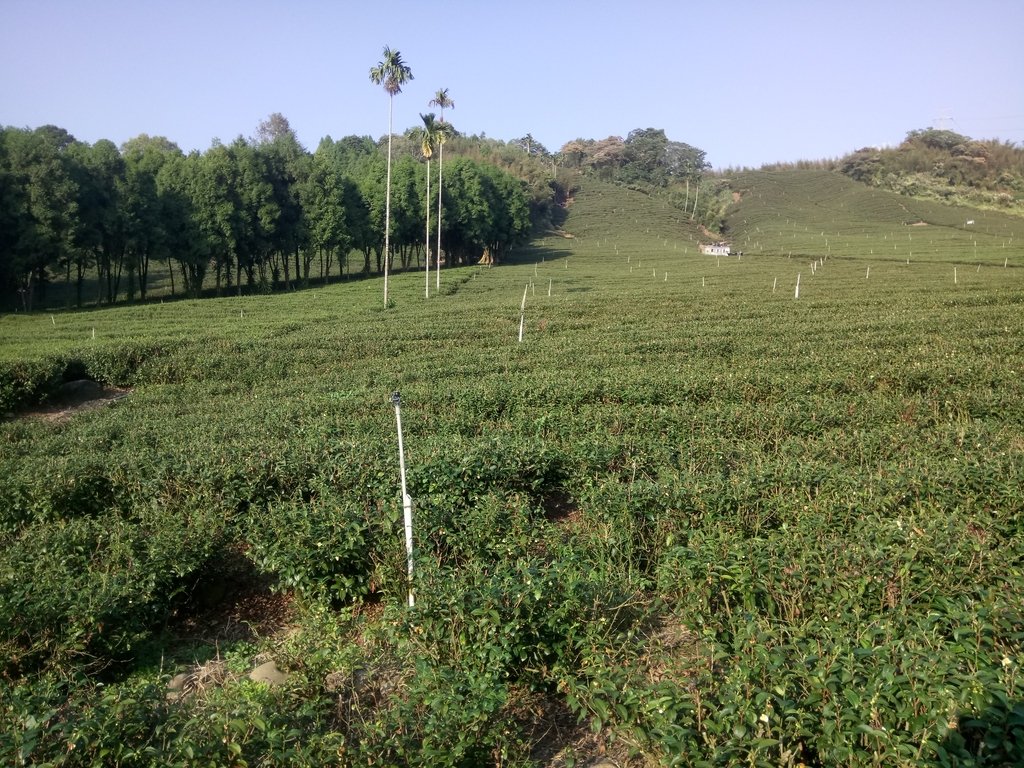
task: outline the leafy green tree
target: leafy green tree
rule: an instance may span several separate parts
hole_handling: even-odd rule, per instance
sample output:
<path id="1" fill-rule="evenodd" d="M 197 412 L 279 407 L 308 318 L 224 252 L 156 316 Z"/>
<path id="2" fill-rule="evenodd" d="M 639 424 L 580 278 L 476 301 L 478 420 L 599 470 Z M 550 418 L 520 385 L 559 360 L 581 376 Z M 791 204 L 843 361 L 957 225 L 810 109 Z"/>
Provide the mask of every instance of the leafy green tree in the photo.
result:
<path id="1" fill-rule="evenodd" d="M 274 252 L 281 212 L 270 177 L 266 156 L 239 136 L 232 144 L 227 146 L 217 143 L 206 152 L 196 174 L 195 193 L 196 210 L 201 229 L 210 244 L 214 263 L 217 290 L 231 286 L 233 269 L 235 290 L 240 294 L 243 272 L 249 287 L 259 284 L 264 291 L 271 287 L 270 254 Z"/>
<path id="2" fill-rule="evenodd" d="M 376 271 L 383 274 L 384 266 L 384 242 L 386 198 L 386 166 L 384 158 L 376 154 L 366 159 L 361 165 L 356 179 L 361 195 L 366 202 L 369 224 L 369 234 L 356 246 L 364 255 L 363 274 L 369 274 L 371 270 L 370 258 L 373 253 L 376 257 Z"/>
<path id="3" fill-rule="evenodd" d="M 35 129 L 34 134 L 55 150 L 59 152 L 67 149 L 78 141 L 74 136 L 65 129 L 58 126 L 48 124 Z"/>
<path id="4" fill-rule="evenodd" d="M 160 168 L 172 157 L 182 156 L 181 149 L 164 137 L 153 137 L 143 134 L 126 142 L 121 149 L 125 165 L 124 183 L 121 192 L 121 201 L 125 230 L 124 266 L 128 279 L 128 300 L 133 301 L 137 289 L 142 299 L 146 298 L 149 270 L 152 259 L 166 254 L 164 217 L 156 180 Z"/>
<path id="5" fill-rule="evenodd" d="M 214 269 L 216 291 L 219 296 L 223 288 L 230 288 L 241 226 L 240 221 L 240 203 L 237 199 L 233 159 L 228 148 L 216 141 L 213 146 L 202 155 L 193 180 L 193 201 L 199 228 L 209 245 Z"/>
<path id="6" fill-rule="evenodd" d="M 577 138 L 568 142 L 561 147 L 558 154 L 558 160 L 564 167 L 578 169 L 583 167 L 584 163 L 591 154 L 591 149 L 594 143 L 593 140 L 589 140 L 581 138 Z"/>
<path id="7" fill-rule="evenodd" d="M 493 213 L 490 222 L 490 227 L 484 235 L 485 248 L 489 253 L 493 262 L 502 260 L 510 248 L 526 240 L 530 231 L 529 208 L 523 182 L 491 165 L 482 165 L 481 170 L 485 182 L 483 187 Z"/>
<path id="8" fill-rule="evenodd" d="M 126 167 L 124 159 L 114 144 L 107 140 L 100 140 L 91 146 L 84 144 L 72 145 L 68 150 L 75 156 L 78 191 L 78 226 L 76 230 L 74 253 L 66 260 L 67 276 L 69 282 L 72 263 L 75 269 L 75 300 L 77 306 L 82 307 L 85 273 L 92 265 L 96 266 L 101 292 L 104 286 L 103 275 L 110 275 L 112 264 L 119 260 L 124 251 L 125 222 L 121 198 L 125 184 Z M 108 302 L 113 300 L 112 285 L 107 285 Z"/>
<path id="9" fill-rule="evenodd" d="M 281 208 L 275 196 L 267 157 L 240 136 L 229 148 L 234 163 L 236 191 L 235 198 L 239 207 L 237 221 L 239 225 L 236 258 L 236 289 L 240 292 L 240 274 L 244 270 L 249 288 L 258 286 L 261 291 L 269 291 L 272 287 L 272 278 L 269 272 L 271 255 L 277 245 L 277 236 L 281 214 Z"/>
<path id="10" fill-rule="evenodd" d="M 448 194 L 445 199 L 445 216 L 439 222 L 443 221 L 446 252 L 451 260 L 468 261 L 477 250 L 481 232 L 486 229 L 490 213 L 475 162 L 466 157 L 455 157 L 450 163 L 448 175 Z"/>
<path id="11" fill-rule="evenodd" d="M 450 128 L 443 127 L 438 137 L 439 157 L 438 204 L 438 212 L 437 221 L 438 231 L 436 255 L 437 260 L 436 267 L 436 287 L 439 291 L 440 285 L 441 235 L 442 223 L 442 202 L 444 145 L 453 133 Z M 440 112 L 440 124 L 445 127 L 444 109 L 453 109 L 455 105 L 454 101 L 450 98 L 447 87 L 438 90 L 428 105 L 438 108 Z"/>
<path id="12" fill-rule="evenodd" d="M 13 304 L 21 285 L 23 252 L 21 246 L 29 225 L 27 192 L 11 164 L 9 144 L 16 144 L 23 139 L 14 128 L 0 128 L 0 302 Z"/>
<path id="13" fill-rule="evenodd" d="M 594 170 L 600 178 L 608 180 L 614 179 L 627 160 L 626 144 L 620 136 L 610 136 L 605 139 L 594 142 L 588 147 L 589 155 L 587 162 L 588 167 Z"/>
<path id="14" fill-rule="evenodd" d="M 865 147 L 843 158 L 840 162 L 839 170 L 857 181 L 872 184 L 876 183 L 882 167 L 881 155 L 875 148 Z"/>
<path id="15" fill-rule="evenodd" d="M 384 304 L 388 306 L 388 263 L 390 259 L 390 211 L 391 189 L 391 151 L 393 127 L 393 97 L 401 92 L 402 86 L 413 79 L 412 71 L 403 61 L 399 52 L 385 46 L 382 60 L 375 66 L 370 69 L 370 79 L 374 84 L 382 85 L 389 96 L 389 114 L 387 168 L 385 190 L 384 253 Z"/>
<path id="16" fill-rule="evenodd" d="M 197 151 L 185 156 L 172 157 L 161 167 L 157 177 L 158 193 L 161 197 L 165 228 L 165 242 L 168 252 L 179 265 L 186 294 L 194 299 L 201 295 L 212 252 L 211 243 L 203 227 L 200 212 L 200 177 L 203 158 Z M 172 293 L 174 284 L 172 267 Z"/>
<path id="17" fill-rule="evenodd" d="M 972 141 L 968 137 L 950 130 L 928 128 L 908 131 L 904 144 L 918 144 L 933 149 L 951 151 L 960 146 L 968 144 Z"/>
<path id="18" fill-rule="evenodd" d="M 421 196 L 423 167 L 413 156 L 404 156 L 396 160 L 393 170 L 392 189 L 392 248 L 397 254 L 403 269 L 409 269 L 413 254 L 418 249 L 422 232 L 423 212 L 421 206 Z"/>
<path id="19" fill-rule="evenodd" d="M 355 211 L 349 212 L 350 205 L 354 210 L 361 202 L 353 182 L 344 176 L 338 155 L 331 151 L 331 146 L 322 144 L 313 157 L 309 174 L 299 188 L 305 227 L 309 237 L 309 255 L 314 253 L 321 258 L 321 277 L 325 277 L 336 254 L 342 270 L 344 255 L 353 244 L 350 220 Z M 307 282 L 311 256 L 304 261 L 304 278 Z"/>
<path id="20" fill-rule="evenodd" d="M 547 156 L 550 154 L 546 147 L 538 141 L 529 132 L 523 137 L 513 140 L 509 143 L 519 148 L 528 155 Z"/>
<path id="21" fill-rule="evenodd" d="M 78 205 L 79 191 L 75 176 L 73 156 L 66 150 L 77 142 L 66 130 L 52 126 L 44 126 L 33 131 L 7 131 L 5 143 L 9 174 L 8 183 L 20 189 L 9 194 L 17 206 L 18 214 L 10 269 L 20 295 L 23 308 L 31 312 L 37 297 L 44 294 L 50 267 L 56 267 L 74 248 L 75 233 L 78 228 Z"/>
<path id="22" fill-rule="evenodd" d="M 626 139 L 614 135 L 599 141 L 588 139 L 576 139 L 563 145 L 555 160 L 563 167 L 580 169 L 604 179 L 629 184 L 645 184 L 662 187 L 678 181 L 697 181 L 709 167 L 704 151 L 683 142 L 669 141 L 663 129 L 645 128 L 632 130 Z"/>
<path id="23" fill-rule="evenodd" d="M 626 163 L 624 168 L 625 180 L 629 182 L 642 181 L 661 186 L 666 182 L 666 172 L 664 161 L 668 140 L 663 129 L 646 128 L 631 130 L 625 141 Z"/>
<path id="24" fill-rule="evenodd" d="M 479 163 L 464 157 L 457 157 L 451 164 L 449 175 L 449 194 L 446 198 L 445 241 L 452 260 L 467 264 L 485 257 L 498 262 L 511 247 L 525 239 L 530 231 L 529 206 L 522 182 L 489 163 Z"/>
<path id="25" fill-rule="evenodd" d="M 371 257 L 376 251 L 378 258 L 378 272 L 381 268 L 380 258 L 383 242 L 382 238 L 385 201 L 385 169 L 383 160 L 373 140 L 369 137 L 346 136 L 336 142 L 327 137 L 322 140 L 315 154 L 324 156 L 324 163 L 328 155 L 336 174 L 342 179 L 341 189 L 351 247 L 363 254 L 363 274 L 369 274 L 371 270 Z M 348 250 L 339 254 L 339 274 L 343 272 Z"/>
<path id="26" fill-rule="evenodd" d="M 333 151 L 339 162 L 341 170 L 349 177 L 353 177 L 353 168 L 376 154 L 377 148 L 372 138 L 368 136 L 361 136 L 349 135 L 333 143 Z M 324 141 L 330 141 L 329 137 Z"/>
<path id="27" fill-rule="evenodd" d="M 705 152 L 684 142 L 670 141 L 666 143 L 662 160 L 665 173 L 669 180 L 680 180 L 695 181 L 700 179 L 711 166 L 707 161 Z"/>
<path id="28" fill-rule="evenodd" d="M 299 184 L 309 173 L 309 156 L 298 140 L 287 119 L 279 113 L 273 113 L 259 125 L 252 143 L 261 156 L 272 191 L 273 200 L 278 210 L 276 223 L 269 235 L 271 267 L 276 283 L 282 270 L 286 286 L 290 284 L 290 262 L 293 257 L 296 279 L 300 277 L 300 252 L 305 235 L 298 189 Z M 302 279 L 308 281 L 309 263 L 308 256 L 302 267 Z"/>

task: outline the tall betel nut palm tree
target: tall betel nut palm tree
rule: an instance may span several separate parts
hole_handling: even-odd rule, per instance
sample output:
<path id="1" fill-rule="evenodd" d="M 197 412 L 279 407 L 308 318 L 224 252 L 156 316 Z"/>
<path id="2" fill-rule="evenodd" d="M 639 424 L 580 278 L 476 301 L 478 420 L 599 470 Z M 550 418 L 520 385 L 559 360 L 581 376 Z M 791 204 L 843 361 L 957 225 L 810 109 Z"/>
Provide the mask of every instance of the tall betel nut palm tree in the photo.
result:
<path id="1" fill-rule="evenodd" d="M 441 226 L 442 220 L 443 156 L 443 147 L 447 138 L 451 133 L 451 129 L 444 123 L 444 110 L 455 106 L 454 101 L 449 97 L 447 88 L 437 90 L 434 98 L 429 102 L 429 106 L 437 107 L 440 111 L 440 122 L 442 126 L 438 141 L 439 149 L 439 165 L 437 235 L 437 257 L 436 286 L 439 291 L 440 285 Z"/>
<path id="2" fill-rule="evenodd" d="M 382 85 L 389 96 L 389 115 L 385 223 L 384 266 L 384 304 L 388 306 L 388 280 L 390 256 L 390 193 L 393 113 L 393 96 L 401 92 L 403 85 L 414 79 L 410 68 L 403 62 L 400 52 L 384 47 L 382 60 L 374 67 L 370 69 L 370 80 L 377 85 Z"/>
<path id="3" fill-rule="evenodd" d="M 430 281 L 429 277 L 430 269 L 430 204 L 431 160 L 439 139 L 440 131 L 434 113 L 420 114 L 423 125 L 418 132 L 421 145 L 421 152 L 427 161 L 426 186 L 426 203 L 425 207 L 426 219 L 426 234 L 425 238 L 426 266 L 425 295 L 429 298 Z"/>

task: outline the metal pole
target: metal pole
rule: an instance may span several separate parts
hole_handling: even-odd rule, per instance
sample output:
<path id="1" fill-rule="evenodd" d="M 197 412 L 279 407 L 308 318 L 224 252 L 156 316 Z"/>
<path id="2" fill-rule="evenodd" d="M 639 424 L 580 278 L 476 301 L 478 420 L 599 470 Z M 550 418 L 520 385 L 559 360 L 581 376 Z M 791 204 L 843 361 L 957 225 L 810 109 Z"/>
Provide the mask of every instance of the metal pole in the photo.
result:
<path id="1" fill-rule="evenodd" d="M 407 491 L 403 440 L 400 409 L 401 401 L 399 392 L 395 391 L 391 396 L 391 401 L 395 408 L 399 450 L 401 485 L 404 515 L 405 540 L 407 555 L 408 601 L 409 608 L 414 606 L 414 599 L 412 587 L 413 575 L 413 538 L 412 515 L 412 501 Z"/>

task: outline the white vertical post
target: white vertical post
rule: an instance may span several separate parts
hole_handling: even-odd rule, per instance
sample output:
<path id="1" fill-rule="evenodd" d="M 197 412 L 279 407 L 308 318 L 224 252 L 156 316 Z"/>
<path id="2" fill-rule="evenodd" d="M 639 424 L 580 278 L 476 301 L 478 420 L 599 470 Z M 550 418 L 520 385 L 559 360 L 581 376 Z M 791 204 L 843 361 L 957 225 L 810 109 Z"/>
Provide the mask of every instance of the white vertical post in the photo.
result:
<path id="1" fill-rule="evenodd" d="M 400 466 L 401 487 L 403 503 L 405 538 L 407 557 L 408 603 L 409 607 L 414 607 L 414 598 L 412 586 L 413 582 L 413 536 L 412 513 L 412 501 L 407 491 L 403 440 L 400 409 L 400 393 L 396 391 L 391 394 L 391 401 L 395 409 L 398 439 Z"/>
<path id="2" fill-rule="evenodd" d="M 523 339 L 525 318 L 525 306 L 527 295 L 530 288 L 530 284 L 528 284 L 524 289 L 523 297 L 521 303 L 521 311 L 519 328 L 518 341 L 521 343 Z"/>
<path id="3" fill-rule="evenodd" d="M 795 290 L 795 294 L 794 298 L 799 300 L 800 279 L 801 275 L 798 273 Z"/>

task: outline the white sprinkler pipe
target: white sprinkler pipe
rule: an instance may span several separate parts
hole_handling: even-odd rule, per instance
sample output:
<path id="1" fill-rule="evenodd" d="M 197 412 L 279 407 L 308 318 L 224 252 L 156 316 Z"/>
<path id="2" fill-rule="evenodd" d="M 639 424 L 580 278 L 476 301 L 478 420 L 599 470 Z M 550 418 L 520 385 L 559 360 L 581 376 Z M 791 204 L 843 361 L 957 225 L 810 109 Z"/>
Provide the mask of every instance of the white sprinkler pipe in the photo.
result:
<path id="1" fill-rule="evenodd" d="M 401 485 L 404 514 L 405 541 L 407 553 L 408 599 L 409 608 L 414 606 L 414 598 L 412 586 L 413 580 L 413 535 L 412 512 L 412 500 L 407 491 L 403 440 L 400 409 L 401 401 L 399 392 L 395 391 L 391 396 L 391 401 L 395 408 L 399 450 Z"/>

